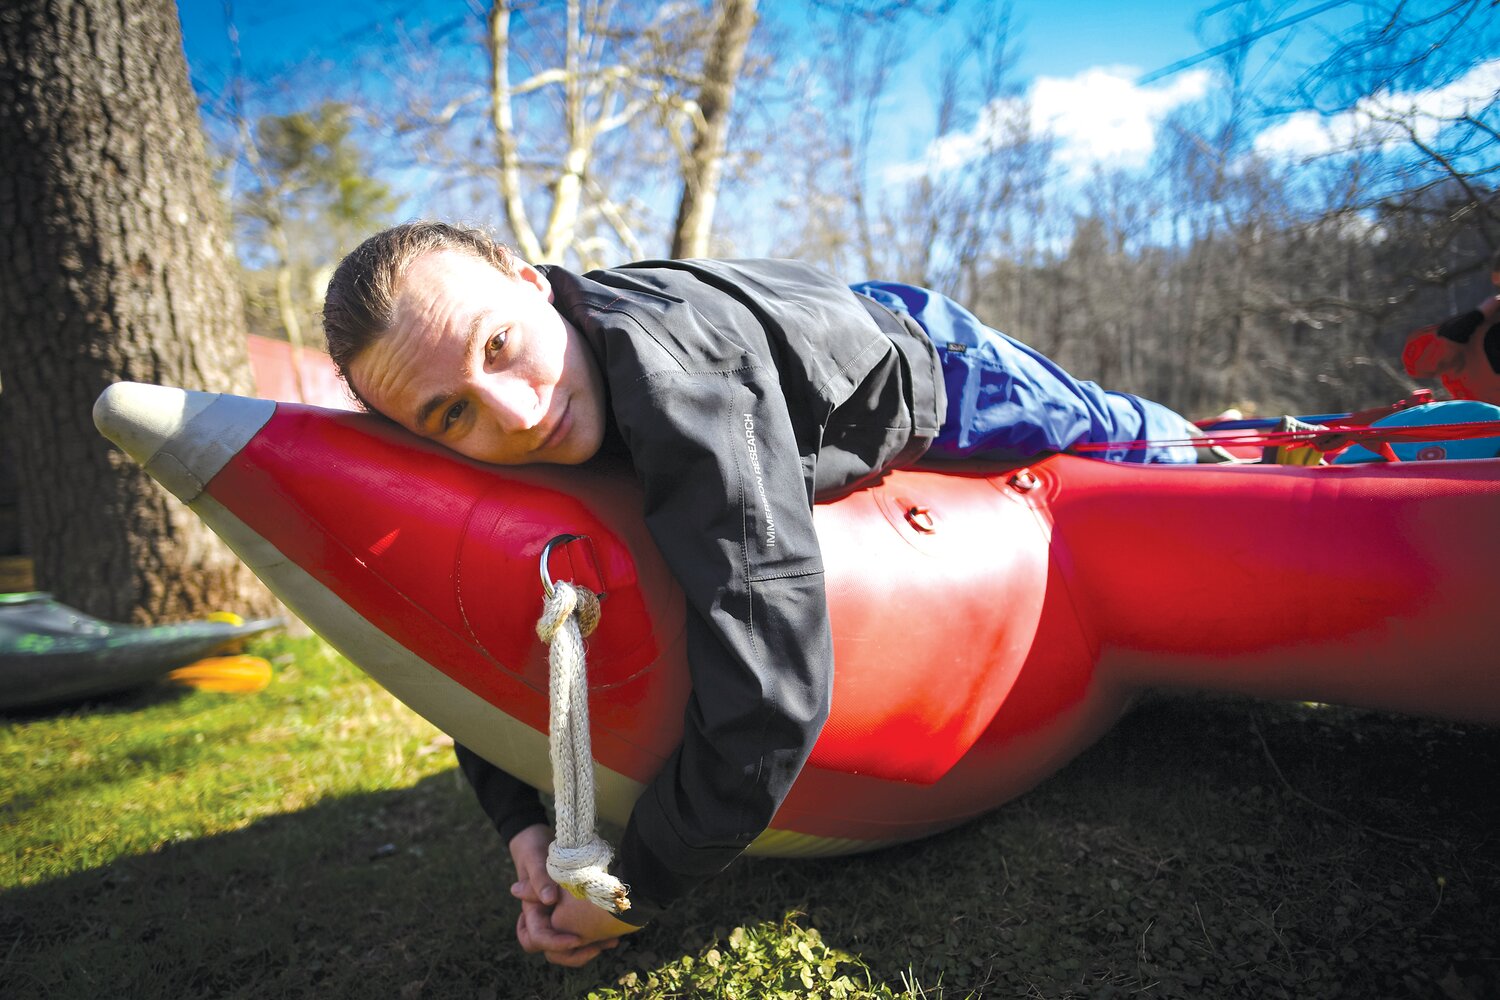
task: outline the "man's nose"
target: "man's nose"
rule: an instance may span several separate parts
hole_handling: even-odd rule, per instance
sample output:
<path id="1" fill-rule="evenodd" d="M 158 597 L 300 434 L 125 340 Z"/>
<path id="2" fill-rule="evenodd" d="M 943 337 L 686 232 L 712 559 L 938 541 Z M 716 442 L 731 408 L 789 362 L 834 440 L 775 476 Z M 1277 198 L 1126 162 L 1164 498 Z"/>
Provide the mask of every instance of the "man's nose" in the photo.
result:
<path id="1" fill-rule="evenodd" d="M 488 409 L 494 416 L 501 429 L 507 433 L 517 433 L 531 430 L 541 421 L 543 414 L 537 394 L 525 380 L 512 377 L 491 375 L 484 380 L 482 391 Z"/>

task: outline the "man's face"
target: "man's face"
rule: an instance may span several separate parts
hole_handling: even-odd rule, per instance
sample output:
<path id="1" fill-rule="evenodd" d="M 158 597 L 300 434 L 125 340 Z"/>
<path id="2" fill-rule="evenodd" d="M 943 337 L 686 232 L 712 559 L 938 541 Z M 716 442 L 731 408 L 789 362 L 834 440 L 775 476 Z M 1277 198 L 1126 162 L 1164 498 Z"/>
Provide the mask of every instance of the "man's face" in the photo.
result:
<path id="1" fill-rule="evenodd" d="M 580 335 L 552 306 L 552 291 L 544 275 L 523 263 L 515 276 L 504 275 L 487 262 L 466 253 L 444 250 L 423 255 L 409 267 L 397 300 L 394 325 L 349 364 L 349 377 L 362 398 L 387 417 L 470 458 L 497 464 L 551 463 L 576 464 L 591 458 L 600 448 L 605 428 L 604 391 L 598 367 Z"/>

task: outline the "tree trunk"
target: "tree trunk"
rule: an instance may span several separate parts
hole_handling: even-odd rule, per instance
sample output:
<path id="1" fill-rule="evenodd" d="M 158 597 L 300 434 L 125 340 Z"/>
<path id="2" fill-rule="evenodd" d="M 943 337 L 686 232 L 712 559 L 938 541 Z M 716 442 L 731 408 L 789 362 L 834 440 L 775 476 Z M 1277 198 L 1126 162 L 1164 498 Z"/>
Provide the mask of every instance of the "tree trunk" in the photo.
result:
<path id="1" fill-rule="evenodd" d="M 495 0 L 487 17 L 488 36 L 487 43 L 491 61 L 490 88 L 490 110 L 499 159 L 499 182 L 506 218 L 521 256 L 529 262 L 541 260 L 541 245 L 529 220 L 521 187 L 520 159 L 516 139 L 509 76 L 509 54 L 511 5 L 503 0 Z"/>
<path id="2" fill-rule="evenodd" d="M 210 176 L 172 0 L 9 0 L 0 13 L 0 145 L 8 153 L 0 179 L 0 357 L 5 415 L 21 483 L 22 518 L 39 585 L 81 609 L 112 620 L 146 622 L 228 610 L 260 614 L 272 600 L 242 565 L 192 514 L 100 436 L 91 423 L 91 404 L 107 385 L 122 378 L 214 391 L 250 392 L 241 297 L 234 280 L 224 210 Z"/>
<path id="3" fill-rule="evenodd" d="M 720 5 L 719 19 L 704 66 L 704 79 L 697 102 L 699 114 L 690 158 L 683 168 L 683 188 L 673 235 L 671 254 L 673 258 L 708 257 L 712 221 L 722 174 L 734 92 L 756 17 L 756 0 L 724 0 Z"/>

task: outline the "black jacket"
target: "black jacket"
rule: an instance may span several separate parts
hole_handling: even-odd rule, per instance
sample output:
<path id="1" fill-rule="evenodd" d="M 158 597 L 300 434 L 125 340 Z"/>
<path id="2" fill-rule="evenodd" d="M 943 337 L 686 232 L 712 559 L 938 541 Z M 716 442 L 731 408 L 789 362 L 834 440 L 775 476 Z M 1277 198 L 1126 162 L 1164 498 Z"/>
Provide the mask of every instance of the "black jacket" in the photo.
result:
<path id="1" fill-rule="evenodd" d="M 945 403 L 938 356 L 922 329 L 810 267 L 789 261 L 654 261 L 580 275 L 545 267 L 558 311 L 580 331 L 602 369 L 613 421 L 644 488 L 646 524 L 689 601 L 687 645 L 692 684 L 682 744 L 636 802 L 614 870 L 631 888 L 631 919 L 643 922 L 705 878 L 719 872 L 765 829 L 805 762 L 829 710 L 833 664 L 821 560 L 812 522 L 812 501 L 837 496 L 918 458 L 941 426 Z M 460 763 L 497 827 L 507 838 L 541 817 L 540 808 L 509 777 L 460 748 Z"/>
<path id="2" fill-rule="evenodd" d="M 1485 326 L 1485 315 L 1481 310 L 1475 309 L 1449 318 L 1439 325 L 1437 335 L 1461 344 L 1467 344 L 1472 338 L 1476 331 Z M 1493 323 L 1488 326 L 1482 346 L 1488 362 L 1493 371 L 1500 373 L 1500 323 Z"/>

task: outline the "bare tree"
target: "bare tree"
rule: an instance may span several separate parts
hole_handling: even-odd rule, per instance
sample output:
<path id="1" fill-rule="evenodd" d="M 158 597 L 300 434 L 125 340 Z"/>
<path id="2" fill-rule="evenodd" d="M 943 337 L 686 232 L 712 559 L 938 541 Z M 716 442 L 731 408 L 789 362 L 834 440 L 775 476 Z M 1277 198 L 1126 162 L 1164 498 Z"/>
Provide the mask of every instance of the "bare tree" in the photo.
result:
<path id="1" fill-rule="evenodd" d="M 1297 78 L 1289 108 L 1311 110 L 1326 118 L 1342 115 L 1356 127 L 1347 134 L 1348 148 L 1336 150 L 1341 153 L 1381 147 L 1391 154 L 1384 158 L 1387 168 L 1399 174 L 1372 191 L 1382 196 L 1398 189 L 1414 195 L 1441 184 L 1464 190 L 1478 211 L 1467 223 L 1480 228 L 1490 246 L 1500 245 L 1500 218 L 1489 212 L 1481 190 L 1500 179 L 1500 107 L 1491 84 L 1488 95 L 1477 93 L 1470 101 L 1448 101 L 1422 106 L 1412 95 L 1452 86 L 1481 63 L 1493 60 L 1500 42 L 1500 25 L 1493 0 L 1449 0 L 1436 4 L 1413 4 L 1397 0 L 1379 0 L 1361 5 L 1359 23 L 1330 41 L 1325 53 Z"/>
<path id="2" fill-rule="evenodd" d="M 622 206 L 610 195 L 603 171 L 594 168 L 610 134 L 653 120 L 673 128 L 676 119 L 701 115 L 701 109 L 685 95 L 685 89 L 702 84 L 698 69 L 710 25 L 698 7 L 677 5 L 658 7 L 642 22 L 638 8 L 629 10 L 611 0 L 566 0 L 559 34 L 544 31 L 541 17 L 527 23 L 533 35 L 551 34 L 560 58 L 518 81 L 512 80 L 513 26 L 519 6 L 511 0 L 495 0 L 487 17 L 487 44 L 491 62 L 489 106 L 497 160 L 497 179 L 505 216 L 522 256 L 534 261 L 559 262 L 571 251 L 587 266 L 600 260 L 601 245 L 586 237 L 584 223 L 602 222 L 627 252 L 639 257 L 640 242 Z M 727 74 L 743 51 L 755 5 L 751 4 L 720 21 L 720 63 L 710 71 Z M 552 156 L 543 156 L 543 142 L 528 142 L 532 159 L 523 154 L 522 131 L 517 125 L 516 101 L 528 97 L 547 102 L 525 134 L 528 140 L 539 140 L 543 131 L 553 140 Z M 722 155 L 710 131 L 705 134 L 701 168 L 691 170 L 700 195 L 712 195 L 709 182 Z M 704 126 L 717 128 L 720 117 L 728 114 L 727 88 L 707 90 L 720 103 Z M 534 215 L 524 185 L 546 190 L 545 211 Z"/>
<path id="3" fill-rule="evenodd" d="M 916 238 L 906 228 L 912 221 L 898 217 L 911 182 L 923 176 L 922 169 L 907 177 L 878 173 L 874 160 L 882 150 L 878 116 L 893 77 L 909 50 L 910 37 L 933 30 L 951 11 L 952 2 L 812 0 L 795 25 L 801 45 L 809 31 L 815 35 L 817 56 L 810 59 L 781 53 L 790 70 L 786 92 L 773 101 L 781 124 L 776 146 L 784 166 L 776 173 L 786 181 L 774 193 L 780 227 L 778 252 L 805 259 L 836 273 L 877 277 L 910 277 L 904 266 Z"/>
<path id="4" fill-rule="evenodd" d="M 244 567 L 193 515 L 98 435 L 89 419 L 93 401 L 108 384 L 124 378 L 221 391 L 249 392 L 241 305 L 220 201 L 210 177 L 172 0 L 108 3 L 101 0 L 21 0 L 6 5 L 0 19 L 0 140 L 8 154 L 0 186 L 0 308 L 7 327 L 0 343 L 6 421 L 21 481 L 23 522 L 41 584 L 82 609 L 116 620 L 149 621 L 222 609 L 265 611 L 271 600 Z"/>
<path id="5" fill-rule="evenodd" d="M 691 150 L 684 163 L 682 193 L 672 237 L 671 256 L 675 258 L 706 256 L 720 182 L 723 176 L 734 91 L 740 75 L 756 16 L 756 0 L 720 0 L 715 28 L 703 71 L 703 78 L 692 117 L 694 137 Z"/>
<path id="6" fill-rule="evenodd" d="M 1027 220 L 1040 212 L 1051 151 L 1050 140 L 1033 131 L 1028 104 L 1012 81 L 1016 44 L 1009 3 L 986 4 L 967 22 L 962 42 L 945 57 L 937 111 L 937 124 L 923 173 L 908 185 L 900 208 L 885 227 L 897 235 L 892 244 L 901 249 L 894 273 L 975 304 L 997 259 L 1018 255 L 1017 241 Z"/>
<path id="7" fill-rule="evenodd" d="M 1265 109 L 1272 117 L 1296 116 L 1302 125 L 1322 124 L 1325 140 L 1318 152 L 1305 156 L 1282 182 L 1287 215 L 1277 221 L 1276 252 L 1261 277 L 1262 290 L 1247 299 L 1249 310 L 1280 317 L 1292 363 L 1282 373 L 1307 396 L 1352 398 L 1356 405 L 1411 388 L 1394 362 L 1409 330 L 1451 311 L 1486 284 L 1487 258 L 1500 241 L 1500 157 L 1500 105 L 1497 101 L 1493 55 L 1500 42 L 1500 23 L 1489 0 L 1448 0 L 1434 5 L 1378 0 L 1358 5 L 1358 21 L 1325 40 L 1318 56 L 1300 72 L 1284 98 Z M 1230 33 L 1241 51 L 1290 22 L 1278 5 L 1241 0 L 1217 8 L 1232 20 Z M 1283 66 L 1287 58 L 1278 48 L 1266 60 L 1270 67 Z"/>

